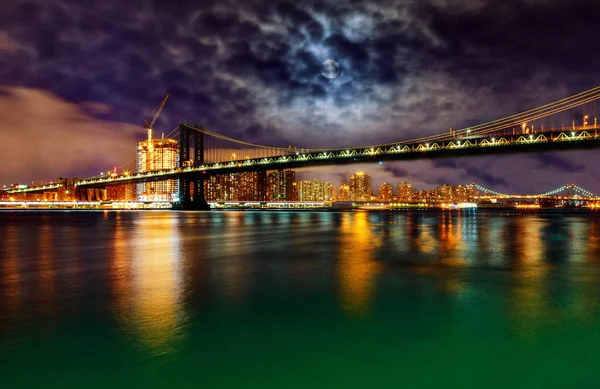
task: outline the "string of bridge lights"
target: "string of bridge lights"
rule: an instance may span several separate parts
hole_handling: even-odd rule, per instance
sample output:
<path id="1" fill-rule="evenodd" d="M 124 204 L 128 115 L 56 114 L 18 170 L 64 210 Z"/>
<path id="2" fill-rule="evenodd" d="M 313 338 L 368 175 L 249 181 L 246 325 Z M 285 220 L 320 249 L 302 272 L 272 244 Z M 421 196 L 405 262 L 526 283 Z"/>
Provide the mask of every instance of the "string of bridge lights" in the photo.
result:
<path id="1" fill-rule="evenodd" d="M 542 193 L 534 195 L 535 196 L 545 197 L 546 196 L 553 196 L 569 189 L 572 189 L 585 197 L 590 198 L 595 198 L 599 197 L 589 191 L 574 184 L 564 185 L 558 188 Z M 481 192 L 483 192 L 502 197 L 510 197 L 514 195 L 502 193 L 488 189 L 477 184 L 475 184 L 475 188 Z"/>
<path id="2" fill-rule="evenodd" d="M 568 189 L 572 189 L 577 192 L 587 197 L 596 197 L 595 195 L 588 191 L 576 185 L 565 185 L 560 188 L 541 194 L 543 196 L 552 196 L 561 192 Z"/>
<path id="3" fill-rule="evenodd" d="M 499 119 L 447 133 L 428 136 L 397 142 L 388 143 L 370 146 L 371 147 L 384 147 L 398 144 L 399 143 L 417 143 L 427 141 L 443 141 L 468 136 L 483 135 L 516 126 L 565 111 L 594 101 L 600 99 L 600 85 L 596 87 L 545 105 Z M 246 146 L 280 151 L 285 154 L 299 150 L 295 147 L 281 147 L 264 145 L 240 140 L 214 132 L 202 127 L 186 124 L 186 126 L 194 130 L 214 138 Z M 298 149 L 302 152 L 309 153 L 327 151 L 336 151 L 348 149 L 348 147 L 342 147 L 340 148 L 304 148 Z"/>
<path id="4" fill-rule="evenodd" d="M 386 147 L 400 144 L 430 142 L 437 142 L 456 139 L 456 138 L 483 135 L 495 132 L 517 126 L 521 126 L 529 122 L 566 111 L 600 99 L 600 85 L 585 91 L 539 107 L 488 122 L 458 130 L 452 130 L 448 133 L 438 134 L 405 140 L 404 141 L 387 143 L 369 146 L 372 147 Z M 302 149 L 308 152 L 337 151 L 347 149 L 347 147 L 342 148 L 324 149 Z"/>
<path id="5" fill-rule="evenodd" d="M 451 130 L 447 133 L 427 136 L 397 142 L 368 146 L 372 148 L 387 147 L 400 144 L 430 142 L 438 142 L 484 135 L 519 126 L 525 127 L 526 123 L 566 111 L 600 99 L 600 85 L 590 89 L 545 105 L 495 120 L 458 130 Z M 249 147 L 281 152 L 282 154 L 299 153 L 308 153 L 347 150 L 349 147 L 327 149 L 323 148 L 314 148 L 280 147 L 264 145 L 240 140 L 214 132 L 200 126 L 185 124 L 190 128 L 213 138 Z M 119 167 L 117 171 L 126 171 L 127 167 L 135 165 L 135 158 Z M 166 137 L 176 136 L 180 126 L 176 126 Z"/>

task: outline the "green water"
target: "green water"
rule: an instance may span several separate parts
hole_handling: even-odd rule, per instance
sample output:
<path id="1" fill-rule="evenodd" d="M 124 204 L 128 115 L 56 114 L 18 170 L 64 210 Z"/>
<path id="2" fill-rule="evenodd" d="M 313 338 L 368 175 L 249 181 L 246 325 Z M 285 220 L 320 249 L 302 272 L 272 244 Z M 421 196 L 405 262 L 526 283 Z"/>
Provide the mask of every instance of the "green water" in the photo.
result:
<path id="1" fill-rule="evenodd" d="M 468 212 L 350 213 L 216 212 L 206 213 L 145 212 L 0 212 L 0 379 L 4 388 L 389 388 L 600 388 L 600 214 Z"/>

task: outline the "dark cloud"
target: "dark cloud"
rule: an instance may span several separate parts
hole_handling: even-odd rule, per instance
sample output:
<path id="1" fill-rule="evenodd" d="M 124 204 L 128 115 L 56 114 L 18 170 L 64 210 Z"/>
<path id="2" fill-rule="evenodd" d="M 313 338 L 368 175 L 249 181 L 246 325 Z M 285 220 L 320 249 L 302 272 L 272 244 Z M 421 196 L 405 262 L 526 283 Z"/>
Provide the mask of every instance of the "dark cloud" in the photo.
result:
<path id="1" fill-rule="evenodd" d="M 91 111 L 88 119 L 140 124 L 168 92 L 172 96 L 156 127 L 167 132 L 182 120 L 201 123 L 215 131 L 246 140 L 282 146 L 315 147 L 381 143 L 432 134 L 481 123 L 534 107 L 598 85 L 597 69 L 600 8 L 596 0 L 557 1 L 553 0 L 477 0 L 283 1 L 249 0 L 244 2 L 207 0 L 201 2 L 145 0 L 93 0 L 82 2 L 67 0 L 5 0 L 0 11 L 0 86 L 46 90 L 75 106 L 92 101 L 112 108 L 101 112 Z M 598 175 L 589 167 L 600 162 L 597 154 L 573 153 L 559 155 L 513 156 L 503 160 L 486 158 L 372 166 L 381 181 L 405 177 L 430 186 L 445 180 L 455 183 L 476 181 L 499 188 L 536 191 L 578 176 L 600 191 Z M 342 65 L 342 74 L 333 81 L 320 76 L 320 64 L 331 57 Z M 591 104 L 581 110 L 535 124 L 541 126 L 581 120 L 582 115 L 596 110 Z M 105 167 L 105 161 L 97 160 L 98 167 Z"/>
<path id="2" fill-rule="evenodd" d="M 582 164 L 578 164 L 570 161 L 565 157 L 559 156 L 555 154 L 537 154 L 534 158 L 539 162 L 538 167 L 546 169 L 551 169 L 557 172 L 573 173 L 585 171 L 586 166 Z"/>
<path id="3" fill-rule="evenodd" d="M 409 177 L 410 176 L 409 171 L 399 166 L 390 165 L 388 164 L 382 169 L 386 172 L 387 172 L 391 173 L 394 178 L 401 179 L 405 179 Z"/>

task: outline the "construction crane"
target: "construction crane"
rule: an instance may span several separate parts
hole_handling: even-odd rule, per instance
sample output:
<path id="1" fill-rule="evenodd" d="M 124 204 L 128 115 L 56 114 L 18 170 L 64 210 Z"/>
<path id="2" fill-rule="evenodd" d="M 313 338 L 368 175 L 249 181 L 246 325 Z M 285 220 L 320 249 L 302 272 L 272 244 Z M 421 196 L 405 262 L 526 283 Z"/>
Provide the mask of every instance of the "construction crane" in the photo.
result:
<path id="1" fill-rule="evenodd" d="M 169 97 L 168 93 L 166 96 L 160 104 L 153 111 L 155 114 L 151 122 L 149 124 L 147 120 L 144 120 L 144 126 L 148 131 L 148 138 L 151 139 L 152 137 L 152 128 L 164 107 Z"/>
<path id="2" fill-rule="evenodd" d="M 148 134 L 147 145 L 147 157 L 146 161 L 147 169 L 151 171 L 154 170 L 154 158 L 152 138 L 152 132 L 153 126 L 158 118 L 166 103 L 169 97 L 168 93 L 161 103 L 153 111 L 155 114 L 151 122 L 149 124 L 147 120 L 144 120 L 144 126 L 147 130 Z"/>

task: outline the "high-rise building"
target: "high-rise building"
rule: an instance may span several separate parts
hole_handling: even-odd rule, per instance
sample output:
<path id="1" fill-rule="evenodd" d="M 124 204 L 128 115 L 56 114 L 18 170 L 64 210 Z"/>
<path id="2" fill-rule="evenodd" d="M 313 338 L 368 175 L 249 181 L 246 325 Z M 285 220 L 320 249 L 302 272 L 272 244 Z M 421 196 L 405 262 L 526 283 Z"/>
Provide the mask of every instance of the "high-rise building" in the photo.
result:
<path id="1" fill-rule="evenodd" d="M 298 201 L 298 196 L 297 185 L 295 179 L 295 171 L 289 170 L 276 170 L 268 173 L 267 199 L 270 201 Z"/>
<path id="2" fill-rule="evenodd" d="M 310 181 L 297 181 L 298 189 L 298 201 L 332 201 L 331 190 L 332 186 L 329 182 L 323 181 L 312 180 Z"/>
<path id="3" fill-rule="evenodd" d="M 229 174 L 223 174 L 210 176 L 209 178 L 204 180 L 205 201 L 234 201 L 238 199 L 237 192 L 237 173 L 231 173 Z"/>
<path id="4" fill-rule="evenodd" d="M 385 202 L 389 202 L 393 201 L 393 185 L 388 183 L 384 183 L 380 185 L 379 190 L 379 201 Z"/>
<path id="5" fill-rule="evenodd" d="M 475 191 L 474 185 L 466 185 L 451 186 L 446 184 L 441 186 L 437 188 L 438 196 L 438 200 L 442 202 L 449 203 L 457 203 L 470 202 L 474 201 Z"/>
<path id="6" fill-rule="evenodd" d="M 438 196 L 438 200 L 442 202 L 449 203 L 453 202 L 453 190 L 451 186 L 447 184 L 443 184 L 443 185 L 437 187 Z"/>
<path id="7" fill-rule="evenodd" d="M 254 172 L 234 173 L 212 176 L 204 181 L 205 197 L 207 201 L 263 201 L 267 200 L 267 174 L 265 170 L 258 172 Z"/>
<path id="8" fill-rule="evenodd" d="M 398 185 L 398 193 L 397 198 L 399 203 L 400 202 L 405 203 L 413 201 L 413 189 L 412 184 L 411 184 L 407 182 L 403 182 Z"/>
<path id="9" fill-rule="evenodd" d="M 331 184 L 330 184 L 329 188 L 330 196 L 329 194 L 330 201 L 336 201 L 338 200 L 337 191 L 335 185 Z"/>
<path id="10" fill-rule="evenodd" d="M 178 141 L 174 139 L 169 138 L 149 139 L 137 143 L 137 171 L 140 172 L 177 168 L 179 165 L 179 150 Z M 139 201 L 173 201 L 177 199 L 178 193 L 178 180 L 166 180 L 162 181 L 141 183 L 137 185 L 137 197 Z"/>
<path id="11" fill-rule="evenodd" d="M 343 181 L 340 185 L 338 191 L 337 201 L 348 201 L 350 200 L 349 193 L 349 185 L 345 182 Z"/>
<path id="12" fill-rule="evenodd" d="M 350 177 L 349 190 L 349 201 L 369 201 L 371 197 L 372 189 L 371 182 L 371 178 L 369 174 L 361 171 L 354 174 Z"/>
<path id="13" fill-rule="evenodd" d="M 238 174 L 237 187 L 237 200 L 242 201 L 265 201 L 267 198 L 267 171 L 259 171 L 257 172 L 246 172 Z"/>

